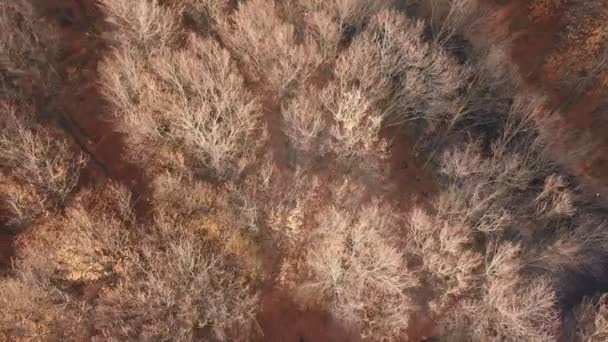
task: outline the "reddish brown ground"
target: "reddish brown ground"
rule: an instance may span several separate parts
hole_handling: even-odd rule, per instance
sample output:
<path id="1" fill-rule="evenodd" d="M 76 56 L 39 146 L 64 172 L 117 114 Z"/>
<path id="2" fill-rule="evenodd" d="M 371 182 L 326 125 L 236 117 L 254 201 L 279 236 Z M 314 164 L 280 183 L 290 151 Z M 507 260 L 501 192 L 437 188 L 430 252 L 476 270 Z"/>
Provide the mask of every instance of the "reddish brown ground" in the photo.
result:
<path id="1" fill-rule="evenodd" d="M 15 255 L 14 242 L 14 237 L 12 234 L 4 233 L 0 233 L 0 272 L 10 266 L 11 258 Z"/>
<path id="2" fill-rule="evenodd" d="M 550 106 L 562 115 L 566 129 L 576 136 L 589 138 L 594 146 L 577 165 L 568 165 L 572 171 L 588 180 L 591 184 L 599 186 L 598 190 L 608 194 L 608 99 L 608 2 L 601 0 L 521 0 L 505 1 L 483 0 L 490 10 L 487 15 L 491 20 L 487 20 L 474 35 L 473 40 L 485 42 L 485 48 L 489 48 L 494 44 L 508 43 L 511 60 L 516 67 L 517 75 L 524 80 L 525 86 L 541 92 L 548 97 Z M 578 148 L 577 143 L 565 142 L 564 151 L 555 152 L 559 155 Z"/>
<path id="3" fill-rule="evenodd" d="M 261 301 L 261 311 L 259 315 L 259 319 L 263 333 L 258 340 L 261 341 L 291 342 L 315 342 L 319 341 L 346 342 L 355 342 L 360 340 L 356 333 L 351 332 L 343 328 L 328 315 L 320 311 L 302 310 L 287 295 L 283 294 L 279 291 L 271 291 L 262 296 Z"/>

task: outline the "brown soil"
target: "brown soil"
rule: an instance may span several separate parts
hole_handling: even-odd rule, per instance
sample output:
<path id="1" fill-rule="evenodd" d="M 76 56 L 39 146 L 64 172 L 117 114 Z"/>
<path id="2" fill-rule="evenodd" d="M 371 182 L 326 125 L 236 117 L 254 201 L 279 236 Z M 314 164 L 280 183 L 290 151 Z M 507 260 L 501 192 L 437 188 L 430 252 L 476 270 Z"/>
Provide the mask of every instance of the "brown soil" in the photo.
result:
<path id="1" fill-rule="evenodd" d="M 15 236 L 11 234 L 5 233 L 0 232 L 0 272 L 10 266 L 12 257 L 15 255 L 14 240 Z"/>
<path id="2" fill-rule="evenodd" d="M 388 195 L 397 205 L 404 214 L 417 206 L 429 205 L 437 188 L 431 172 L 424 164 L 424 156 L 418 155 L 412 137 L 408 136 L 404 131 L 390 127 L 381 132 L 381 135 L 391 142 L 389 146 L 389 178 L 394 190 Z"/>
<path id="3" fill-rule="evenodd" d="M 277 342 L 315 342 L 320 341 L 345 342 L 350 341 L 354 342 L 359 341 L 358 335 L 342 327 L 336 322 L 331 319 L 328 314 L 318 311 L 302 310 L 286 295 L 277 290 L 269 292 L 262 296 L 261 301 L 261 309 L 258 319 L 262 332 L 258 341 Z"/>

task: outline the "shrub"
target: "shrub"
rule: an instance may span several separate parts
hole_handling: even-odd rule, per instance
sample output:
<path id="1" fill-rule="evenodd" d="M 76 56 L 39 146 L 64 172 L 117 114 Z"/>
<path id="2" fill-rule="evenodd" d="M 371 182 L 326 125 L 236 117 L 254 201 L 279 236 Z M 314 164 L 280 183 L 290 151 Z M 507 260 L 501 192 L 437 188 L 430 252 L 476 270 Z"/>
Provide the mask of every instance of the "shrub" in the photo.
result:
<path id="1" fill-rule="evenodd" d="M 306 261 L 311 277 L 301 285 L 299 291 L 306 300 L 318 300 L 320 304 L 326 306 L 335 317 L 349 325 L 359 328 L 364 337 L 385 338 L 398 338 L 406 331 L 410 315 L 415 307 L 406 291 L 416 285 L 416 278 L 408 272 L 404 256 L 389 240 L 389 233 L 395 223 L 391 216 L 390 209 L 377 204 L 365 207 L 357 214 L 332 208 L 321 215 L 317 235 L 318 242 L 308 253 Z"/>

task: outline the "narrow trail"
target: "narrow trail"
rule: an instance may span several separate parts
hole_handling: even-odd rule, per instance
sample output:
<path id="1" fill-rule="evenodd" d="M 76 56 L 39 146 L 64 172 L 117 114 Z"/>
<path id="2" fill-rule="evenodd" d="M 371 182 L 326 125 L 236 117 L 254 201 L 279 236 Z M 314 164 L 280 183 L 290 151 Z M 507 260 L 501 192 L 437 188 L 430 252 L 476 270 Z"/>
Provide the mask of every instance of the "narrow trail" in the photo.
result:
<path id="1" fill-rule="evenodd" d="M 14 257 L 15 253 L 14 242 L 15 236 L 9 233 L 1 232 L 0 235 L 0 274 L 1 276 L 3 271 L 7 270 L 11 263 L 11 259 Z"/>
<path id="2" fill-rule="evenodd" d="M 114 119 L 108 111 L 108 105 L 104 101 L 97 82 L 98 78 L 97 67 L 109 47 L 100 34 L 105 21 L 103 14 L 95 0 L 49 0 L 37 2 L 43 14 L 58 22 L 61 27 L 63 58 L 58 68 L 62 82 L 60 92 L 53 102 L 51 109 L 58 117 L 59 123 L 91 160 L 83 172 L 81 183 L 93 185 L 102 183 L 108 179 L 122 183 L 130 189 L 134 196 L 136 212 L 139 218 L 145 218 L 151 210 L 151 204 L 147 198 L 149 186 L 144 170 L 126 158 L 127 147 L 125 136 L 117 131 Z"/>

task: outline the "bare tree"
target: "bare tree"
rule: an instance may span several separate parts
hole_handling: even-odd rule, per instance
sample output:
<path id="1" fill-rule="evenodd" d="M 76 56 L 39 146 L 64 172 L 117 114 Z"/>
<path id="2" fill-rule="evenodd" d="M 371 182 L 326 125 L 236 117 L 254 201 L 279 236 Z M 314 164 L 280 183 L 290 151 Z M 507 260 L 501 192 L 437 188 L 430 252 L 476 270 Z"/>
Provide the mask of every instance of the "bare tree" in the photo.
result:
<path id="1" fill-rule="evenodd" d="M 116 27 L 113 37 L 116 43 L 124 46 L 128 49 L 135 48 L 140 49 L 148 53 L 153 50 L 170 46 L 177 38 L 179 27 L 180 10 L 176 8 L 170 8 L 162 5 L 156 0 L 148 0 L 133 2 L 126 0 L 102 0 L 101 3 L 108 17 L 108 21 Z"/>
<path id="2" fill-rule="evenodd" d="M 45 198 L 55 204 L 60 204 L 64 203 L 72 189 L 76 186 L 79 176 L 79 171 L 85 160 L 83 156 L 72 151 L 65 140 L 52 134 L 49 130 L 40 127 L 36 127 L 28 117 L 19 118 L 17 112 L 10 106 L 1 106 L 0 126 L 2 130 L 0 134 L 0 165 L 8 169 L 10 174 L 21 181 L 30 184 Z"/>
<path id="3" fill-rule="evenodd" d="M 197 24 L 198 28 L 204 32 L 218 28 L 215 26 L 224 24 L 224 20 L 226 19 L 226 12 L 229 8 L 230 2 L 229 0 L 182 0 L 184 7 L 184 13 L 189 16 Z"/>
<path id="4" fill-rule="evenodd" d="M 323 107 L 314 99 L 314 90 L 310 90 L 299 94 L 288 102 L 281 110 L 282 117 L 285 124 L 285 132 L 294 146 L 301 150 L 310 152 L 318 150 L 321 154 L 319 143 L 324 131 L 328 128 L 324 115 Z"/>
<path id="5" fill-rule="evenodd" d="M 415 306 L 406 291 L 416 285 L 416 278 L 407 271 L 404 256 L 396 247 L 392 246 L 386 235 L 393 225 L 390 210 L 376 203 L 363 208 L 359 214 L 342 211 L 333 207 L 321 215 L 318 233 L 318 244 L 310 250 L 306 259 L 307 266 L 310 270 L 311 278 L 301 285 L 299 290 L 307 301 L 316 300 L 327 307 L 336 318 L 352 326 L 358 327 L 365 338 L 398 338 L 406 331 L 410 315 L 415 310 Z"/>
<path id="6" fill-rule="evenodd" d="M 189 48 L 173 52 L 166 50 L 152 57 L 149 62 L 154 72 L 148 70 L 144 60 L 127 51 L 117 52 L 112 58 L 105 61 L 102 67 L 102 78 L 106 95 L 115 105 L 116 114 L 122 118 L 124 125 L 121 129 L 127 133 L 130 141 L 139 151 L 153 146 L 157 148 L 175 147 L 193 161 L 193 166 L 201 171 L 210 170 L 215 176 L 228 177 L 239 173 L 255 144 L 256 139 L 264 135 L 259 123 L 259 106 L 252 96 L 244 87 L 243 81 L 228 53 L 213 41 L 192 36 Z"/>
<path id="7" fill-rule="evenodd" d="M 210 338 L 222 340 L 241 340 L 253 333 L 257 297 L 249 289 L 245 280 L 235 268 L 231 268 L 225 258 L 212 252 L 202 241 L 180 235 L 178 226 L 160 226 L 153 228 L 154 236 L 143 240 L 138 246 L 128 252 L 121 270 L 118 283 L 103 294 L 95 310 L 96 326 L 104 338 L 166 339 L 171 338 L 180 341 L 191 341 L 198 329 Z M 166 248 L 160 248 L 159 244 L 163 244 Z"/>
<path id="8" fill-rule="evenodd" d="M 346 31 L 355 31 L 361 28 L 364 23 L 376 13 L 391 6 L 394 1 L 390 0 L 371 1 L 363 0 L 339 0 L 333 1 L 311 0 L 299 0 L 302 6 L 309 12 L 326 13 L 330 17 L 332 21 L 336 22 L 340 32 L 340 36 L 349 33 Z"/>
<path id="9" fill-rule="evenodd" d="M 378 157 L 382 158 L 385 150 L 385 145 L 380 137 L 380 130 L 382 126 L 382 119 L 375 111 L 375 109 L 362 91 L 342 89 L 331 84 L 325 88 L 321 94 L 321 101 L 324 107 L 330 114 L 334 121 L 330 133 L 333 139 L 330 145 L 331 149 L 341 158 L 360 160 L 365 160 L 371 157 Z"/>
<path id="10" fill-rule="evenodd" d="M 295 84 L 299 84 L 306 80 L 313 71 L 321 62 L 321 56 L 312 40 L 306 39 L 300 44 L 296 37 L 296 27 L 280 19 L 274 0 L 253 0 L 239 4 L 239 8 L 231 17 L 233 24 L 225 26 L 222 30 L 222 36 L 243 65 L 250 69 L 251 76 L 269 82 L 276 95 L 280 98 L 292 89 Z M 259 18 L 266 18 L 260 21 Z"/>
<path id="11" fill-rule="evenodd" d="M 466 77 L 462 68 L 441 50 L 423 41 L 422 32 L 424 25 L 420 22 L 412 22 L 397 11 L 385 10 L 373 16 L 365 29 L 339 57 L 336 63 L 336 74 L 343 87 L 360 88 L 378 110 L 381 117 L 390 124 L 400 124 L 412 119 L 423 119 L 432 127 L 451 120 L 453 115 L 458 112 L 459 105 L 458 91 Z"/>

